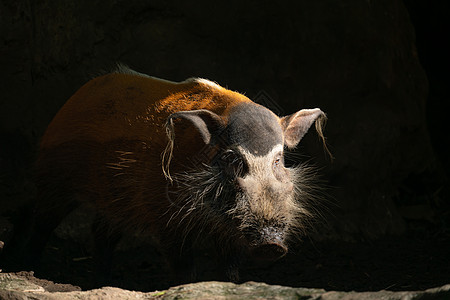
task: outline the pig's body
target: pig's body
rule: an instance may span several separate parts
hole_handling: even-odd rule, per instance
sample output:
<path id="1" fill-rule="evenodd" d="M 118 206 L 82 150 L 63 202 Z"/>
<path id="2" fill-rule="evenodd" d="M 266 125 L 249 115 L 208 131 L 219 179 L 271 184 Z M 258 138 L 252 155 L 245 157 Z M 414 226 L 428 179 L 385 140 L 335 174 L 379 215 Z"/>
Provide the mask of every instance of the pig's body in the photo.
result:
<path id="1" fill-rule="evenodd" d="M 36 231 L 51 231 L 63 217 L 82 201 L 94 206 L 100 220 L 104 220 L 113 228 L 123 230 L 129 229 L 149 232 L 157 237 L 175 268 L 183 269 L 188 263 L 192 249 L 189 241 L 205 237 L 216 244 L 230 279 L 238 280 L 237 265 L 245 257 L 274 260 L 287 252 L 286 239 L 302 227 L 302 220 L 309 216 L 304 204 L 305 191 L 300 188 L 302 170 L 285 168 L 282 160 L 284 146 L 295 147 L 313 122 L 325 115 L 318 109 L 301 111 L 281 119 L 268 110 L 238 93 L 230 91 L 204 79 L 191 79 L 178 83 L 157 79 L 128 70 L 122 70 L 92 80 L 75 93 L 57 114 L 42 139 L 37 166 L 39 197 L 37 208 L 37 221 L 44 216 L 45 222 L 37 222 Z"/>
<path id="2" fill-rule="evenodd" d="M 241 95 L 224 89 L 220 102 L 216 99 L 218 92 L 200 80 L 193 79 L 177 83 L 131 73 L 113 73 L 93 79 L 77 91 L 67 102 L 54 118 L 42 139 L 38 163 L 38 178 L 44 179 L 49 188 L 42 191 L 54 192 L 53 184 L 58 183 L 64 178 L 63 185 L 69 185 L 78 194 L 95 195 L 93 200 L 83 195 L 76 198 L 94 201 L 100 212 L 108 217 L 112 221 L 126 227 L 145 227 L 147 231 L 168 223 L 163 216 L 170 215 L 166 194 L 166 188 L 169 183 L 163 175 L 162 156 L 168 142 L 165 126 L 168 116 L 175 112 L 187 110 L 206 109 L 222 114 L 233 106 L 249 100 Z M 204 144 L 195 130 L 185 130 L 180 135 L 183 139 L 183 144 L 178 147 L 183 156 L 179 160 L 174 159 L 171 164 L 171 173 L 188 165 L 188 159 L 196 157 Z"/>

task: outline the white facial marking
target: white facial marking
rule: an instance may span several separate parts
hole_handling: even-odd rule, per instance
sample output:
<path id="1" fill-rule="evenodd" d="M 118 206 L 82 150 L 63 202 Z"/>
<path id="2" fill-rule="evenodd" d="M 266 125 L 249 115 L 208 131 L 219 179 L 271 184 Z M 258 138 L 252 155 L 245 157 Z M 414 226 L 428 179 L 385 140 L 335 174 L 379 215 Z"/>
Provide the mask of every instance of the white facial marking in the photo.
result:
<path id="1" fill-rule="evenodd" d="M 256 156 L 251 153 L 238 145 L 238 149 L 242 154 L 245 158 L 248 164 L 249 172 L 250 176 L 258 177 L 261 178 L 269 176 L 273 176 L 272 165 L 273 160 L 275 155 L 283 151 L 283 144 L 279 144 L 274 146 L 270 152 L 263 156 Z"/>

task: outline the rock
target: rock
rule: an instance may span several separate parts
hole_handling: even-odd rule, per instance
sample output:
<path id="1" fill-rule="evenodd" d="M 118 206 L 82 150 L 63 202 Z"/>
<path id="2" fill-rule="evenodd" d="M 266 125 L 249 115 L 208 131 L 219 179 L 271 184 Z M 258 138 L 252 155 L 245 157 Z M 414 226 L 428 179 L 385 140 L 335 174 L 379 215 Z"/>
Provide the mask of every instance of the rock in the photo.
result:
<path id="1" fill-rule="evenodd" d="M 416 300 L 425 298 L 429 300 L 438 299 L 448 299 L 450 295 L 450 284 L 444 286 L 423 291 L 410 291 L 394 292 L 390 291 L 368 292 L 348 292 L 326 291 L 322 289 L 295 288 L 255 282 L 248 282 L 241 284 L 236 284 L 225 282 L 201 282 L 173 287 L 167 290 L 144 293 L 135 291 L 131 291 L 113 287 L 107 287 L 86 291 L 75 290 L 62 292 L 58 291 L 51 292 L 43 287 L 46 281 L 34 278 L 31 273 L 27 276 L 11 274 L 0 274 L 0 298 L 5 300 L 26 299 L 46 300 L 51 299 L 163 299 L 277 299 L 345 300 L 358 299 L 366 300 L 387 299 L 395 300 L 400 299 Z"/>
<path id="2" fill-rule="evenodd" d="M 39 291 L 55 292 L 57 291 L 62 292 L 77 291 L 81 290 L 79 287 L 68 284 L 55 283 L 51 281 L 34 277 L 34 273 L 22 271 L 23 272 L 11 273 L 0 273 L 0 289 L 6 290 L 31 292 L 35 291 Z"/>
<path id="3" fill-rule="evenodd" d="M 0 274 L 0 288 L 3 290 L 13 291 L 26 292 L 44 292 L 45 290 L 44 288 L 26 279 L 12 274 L 7 273 L 5 274 Z"/>

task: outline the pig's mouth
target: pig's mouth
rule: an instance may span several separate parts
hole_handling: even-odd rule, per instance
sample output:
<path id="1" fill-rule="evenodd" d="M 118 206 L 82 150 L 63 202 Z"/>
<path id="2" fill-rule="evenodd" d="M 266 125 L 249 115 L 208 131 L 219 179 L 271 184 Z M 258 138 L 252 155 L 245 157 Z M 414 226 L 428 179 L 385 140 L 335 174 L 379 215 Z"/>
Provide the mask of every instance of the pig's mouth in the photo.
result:
<path id="1" fill-rule="evenodd" d="M 275 261 L 287 254 L 288 248 L 283 245 L 275 243 L 268 243 L 257 246 L 257 247 L 252 249 L 250 253 L 252 259 L 258 262 L 262 263 L 266 262 L 266 263 Z"/>
<path id="2" fill-rule="evenodd" d="M 265 227 L 257 234 L 259 234 L 258 238 L 253 240 L 250 244 L 250 258 L 256 262 L 267 263 L 275 261 L 284 256 L 288 251 L 288 249 L 284 242 L 284 234 L 280 233 L 276 228 L 272 227 Z M 253 238 L 256 236 L 253 234 Z"/>

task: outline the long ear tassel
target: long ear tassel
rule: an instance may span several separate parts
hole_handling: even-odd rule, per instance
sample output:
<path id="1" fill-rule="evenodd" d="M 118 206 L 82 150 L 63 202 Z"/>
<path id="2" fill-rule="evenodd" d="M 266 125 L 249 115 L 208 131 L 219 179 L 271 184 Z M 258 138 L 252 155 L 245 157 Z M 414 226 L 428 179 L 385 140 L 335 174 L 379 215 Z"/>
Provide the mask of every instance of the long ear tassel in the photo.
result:
<path id="1" fill-rule="evenodd" d="M 168 138 L 168 143 L 163 153 L 162 154 L 162 170 L 165 177 L 167 179 L 172 183 L 173 181 L 172 176 L 171 178 L 169 167 L 170 167 L 170 163 L 172 159 L 174 144 L 175 134 L 173 120 L 172 118 L 169 118 L 165 126 L 166 132 L 166 134 Z"/>
<path id="2" fill-rule="evenodd" d="M 315 127 L 319 137 L 321 140 L 322 141 L 325 152 L 327 153 L 331 160 L 334 160 L 334 157 L 329 150 L 326 143 L 326 139 L 323 133 L 323 129 L 325 126 L 327 121 L 327 117 L 325 113 L 323 113 L 316 119 L 315 123 Z"/>

